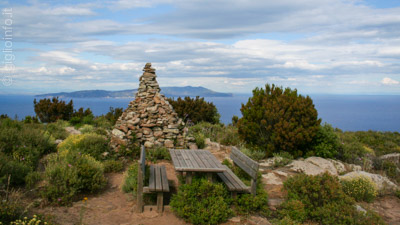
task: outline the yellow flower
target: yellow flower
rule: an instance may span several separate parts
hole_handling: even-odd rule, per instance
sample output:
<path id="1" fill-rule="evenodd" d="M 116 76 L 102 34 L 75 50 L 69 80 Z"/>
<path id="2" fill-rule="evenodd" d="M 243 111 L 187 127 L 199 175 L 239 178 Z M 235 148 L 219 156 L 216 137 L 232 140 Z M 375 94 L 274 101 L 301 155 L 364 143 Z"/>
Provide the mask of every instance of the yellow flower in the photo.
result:
<path id="1" fill-rule="evenodd" d="M 84 200 L 87 201 L 89 199 L 86 197 L 84 197 Z"/>

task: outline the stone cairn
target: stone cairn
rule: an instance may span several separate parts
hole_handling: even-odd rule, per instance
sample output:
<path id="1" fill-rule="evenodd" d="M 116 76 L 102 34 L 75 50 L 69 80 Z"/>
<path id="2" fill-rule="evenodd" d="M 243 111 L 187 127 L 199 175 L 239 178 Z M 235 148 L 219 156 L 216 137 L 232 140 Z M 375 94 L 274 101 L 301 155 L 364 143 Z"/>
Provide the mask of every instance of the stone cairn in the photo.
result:
<path id="1" fill-rule="evenodd" d="M 155 146 L 164 146 L 167 148 L 185 148 L 191 138 L 186 136 L 186 130 L 184 126 L 184 122 L 178 116 L 163 94 L 160 94 L 160 88 L 156 78 L 155 69 L 151 67 L 151 63 L 147 63 L 143 69 L 144 73 L 140 78 L 140 84 L 134 100 L 130 102 L 129 106 L 122 114 L 117 121 L 111 136 L 111 145 L 114 149 L 118 150 L 121 145 L 126 145 L 134 138 L 149 148 Z"/>

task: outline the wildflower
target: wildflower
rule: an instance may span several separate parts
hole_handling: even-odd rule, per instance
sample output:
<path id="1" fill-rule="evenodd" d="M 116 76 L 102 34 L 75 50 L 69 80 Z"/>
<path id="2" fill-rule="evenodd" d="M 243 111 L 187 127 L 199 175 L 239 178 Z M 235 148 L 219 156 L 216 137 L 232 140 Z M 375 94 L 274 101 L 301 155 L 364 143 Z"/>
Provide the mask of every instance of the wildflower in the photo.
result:
<path id="1" fill-rule="evenodd" d="M 84 200 L 87 201 L 89 199 L 86 197 L 84 197 Z"/>
<path id="2" fill-rule="evenodd" d="M 59 203 L 61 200 L 61 198 L 58 198 Z"/>
<path id="3" fill-rule="evenodd" d="M 72 167 L 72 165 L 70 164 L 68 164 L 68 167 Z"/>

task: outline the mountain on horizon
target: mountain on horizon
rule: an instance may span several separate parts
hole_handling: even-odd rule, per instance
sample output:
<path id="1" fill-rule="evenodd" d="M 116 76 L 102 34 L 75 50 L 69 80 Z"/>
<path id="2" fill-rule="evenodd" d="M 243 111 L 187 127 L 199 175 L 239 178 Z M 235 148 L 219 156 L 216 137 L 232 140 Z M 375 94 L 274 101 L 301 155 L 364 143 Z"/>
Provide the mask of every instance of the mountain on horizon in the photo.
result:
<path id="1" fill-rule="evenodd" d="M 138 89 L 129 89 L 127 90 L 112 91 L 100 90 L 86 90 L 70 92 L 49 93 L 45 94 L 35 95 L 35 97 L 49 97 L 72 98 L 133 98 Z M 206 88 L 199 86 L 200 87 L 186 86 L 184 87 L 161 87 L 161 93 L 168 97 L 183 97 L 188 96 L 193 97 L 197 96 L 204 97 L 230 97 L 234 94 L 230 93 L 226 93 L 216 92 Z"/>

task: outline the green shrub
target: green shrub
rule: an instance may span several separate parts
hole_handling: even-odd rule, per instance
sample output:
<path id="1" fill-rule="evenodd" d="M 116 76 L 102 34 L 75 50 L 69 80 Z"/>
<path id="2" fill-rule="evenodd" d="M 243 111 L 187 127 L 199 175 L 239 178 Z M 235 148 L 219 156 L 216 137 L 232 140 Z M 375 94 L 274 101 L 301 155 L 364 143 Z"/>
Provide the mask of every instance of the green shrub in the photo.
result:
<path id="1" fill-rule="evenodd" d="M 78 194 L 83 193 L 94 193 L 102 189 L 106 185 L 107 181 L 103 174 L 104 170 L 103 165 L 92 157 L 88 155 L 72 151 L 67 150 L 51 156 L 45 170 L 45 179 L 47 182 L 42 195 L 51 202 L 57 203 L 62 205 L 67 204 Z"/>
<path id="2" fill-rule="evenodd" d="M 21 214 L 22 214 L 23 210 L 23 209 L 20 205 L 15 202 L 6 200 L 7 199 L 2 199 L 0 202 L 0 222 L 3 222 L 3 224 L 8 224 L 14 220 L 18 219 Z"/>
<path id="3" fill-rule="evenodd" d="M 179 186 L 178 193 L 172 196 L 170 204 L 172 209 L 176 214 L 178 216 L 193 224 L 217 224 L 225 221 L 232 215 L 232 211 L 230 207 L 231 200 L 227 191 L 222 184 L 215 184 L 211 183 L 205 179 L 193 179 L 192 184 L 184 184 Z"/>
<path id="4" fill-rule="evenodd" d="M 261 150 L 248 148 L 249 147 L 241 147 L 240 150 L 246 155 L 252 159 L 258 161 L 264 159 L 266 155 L 266 152 Z"/>
<path id="5" fill-rule="evenodd" d="M 10 157 L 0 152 L 0 186 L 4 186 L 7 185 L 9 177 L 10 175 L 10 183 L 12 186 L 23 185 L 25 182 L 25 176 L 32 170 L 30 166 L 25 164 L 25 163 L 20 161 L 14 160 Z"/>
<path id="6" fill-rule="evenodd" d="M 241 138 L 248 144 L 263 149 L 267 152 L 267 156 L 274 152 L 285 151 L 295 156 L 302 156 L 309 150 L 312 145 L 312 141 L 318 131 L 321 121 L 318 117 L 317 111 L 314 106 L 312 99 L 298 94 L 296 89 L 292 90 L 289 88 L 284 89 L 273 85 L 266 84 L 265 89 L 261 88 L 257 88 L 253 90 L 253 95 L 246 104 L 242 104 L 241 111 L 243 116 L 237 121 L 238 132 Z"/>
<path id="7" fill-rule="evenodd" d="M 225 126 L 222 124 L 213 124 L 206 122 L 201 122 L 189 128 L 189 134 L 195 138 L 197 146 L 201 149 L 205 147 L 205 139 L 209 137 L 211 141 L 218 142 L 224 145 L 229 145 L 238 146 L 242 144 L 238 135 L 237 128 L 232 126 Z"/>
<path id="8" fill-rule="evenodd" d="M 300 225 L 302 224 L 292 219 L 288 216 L 286 216 L 281 219 L 279 221 L 278 219 L 272 220 L 272 224 L 277 225 Z"/>
<path id="9" fill-rule="evenodd" d="M 109 112 L 103 117 L 109 121 L 110 125 L 111 126 L 115 125 L 115 124 L 118 119 L 122 114 L 123 112 L 123 108 L 116 108 L 110 107 L 109 110 Z"/>
<path id="10" fill-rule="evenodd" d="M 278 153 L 273 153 L 274 160 L 273 162 L 273 166 L 274 168 L 281 167 L 285 166 L 292 162 L 293 158 L 293 157 L 290 153 L 286 152 L 280 152 Z"/>
<path id="11" fill-rule="evenodd" d="M 180 96 L 176 101 L 170 98 L 167 99 L 172 106 L 179 117 L 184 119 L 189 122 L 196 124 L 203 121 L 208 122 L 214 124 L 218 124 L 220 116 L 215 105 L 211 102 L 207 102 L 202 98 L 198 96 L 193 99 L 187 96 L 183 100 Z"/>
<path id="12" fill-rule="evenodd" d="M 46 125 L 46 129 L 48 133 L 49 132 L 54 139 L 61 139 L 63 140 L 67 138 L 69 134 L 65 129 L 66 126 L 67 128 L 68 122 L 60 120 L 58 120 L 58 121 L 54 123 L 50 123 Z"/>
<path id="13" fill-rule="evenodd" d="M 384 224 L 380 217 L 370 212 L 365 213 L 357 211 L 354 205 L 354 200 L 344 192 L 338 178 L 325 173 L 325 174 L 314 176 L 310 176 L 303 174 L 295 175 L 284 182 L 284 188 L 287 192 L 287 198 L 282 205 L 283 207 L 278 213 L 283 217 L 287 217 L 296 221 L 310 221 L 317 222 L 321 224 Z M 303 206 L 295 205 L 296 201 L 301 202 Z"/>
<path id="14" fill-rule="evenodd" d="M 72 135 L 70 136 L 62 142 L 59 146 L 59 151 L 69 150 L 77 152 L 84 153 L 88 154 L 98 160 L 103 159 L 104 159 L 103 153 L 105 152 L 109 152 L 110 151 L 107 138 L 104 136 L 92 133 L 88 133 L 86 134 L 76 135 Z"/>
<path id="15" fill-rule="evenodd" d="M 25 176 L 25 181 L 27 189 L 28 188 L 33 188 L 36 184 L 38 182 L 42 180 L 42 178 L 41 173 L 36 171 L 33 171 L 29 173 Z"/>
<path id="16" fill-rule="evenodd" d="M 79 130 L 80 130 L 82 134 L 91 133 L 93 133 L 95 130 L 93 126 L 88 124 L 86 124 L 82 126 Z"/>
<path id="17" fill-rule="evenodd" d="M 167 160 L 171 160 L 171 157 L 169 152 L 167 148 L 163 147 L 155 147 L 147 149 L 147 154 L 146 156 L 147 160 L 148 160 L 154 163 L 158 160 L 163 160 L 163 159 Z"/>
<path id="18" fill-rule="evenodd" d="M 24 120 L 23 119 L 23 123 L 39 123 L 39 120 L 36 115 L 34 118 L 33 116 L 26 116 Z"/>
<path id="19" fill-rule="evenodd" d="M 242 194 L 238 195 L 236 199 L 232 200 L 235 206 L 235 210 L 236 214 L 243 215 L 249 215 L 257 213 L 259 213 L 264 216 L 267 216 L 269 211 L 268 202 L 268 196 L 267 192 L 263 189 L 262 188 L 257 190 L 257 193 L 255 197 L 251 194 Z"/>
<path id="20" fill-rule="evenodd" d="M 137 189 L 137 184 L 138 168 L 139 170 L 138 163 L 136 162 L 132 164 L 131 164 L 125 174 L 124 179 L 124 183 L 122 187 L 122 190 L 126 193 L 132 193 L 134 197 L 135 195 L 136 197 Z"/>
<path id="21" fill-rule="evenodd" d="M 376 185 L 375 184 L 370 178 L 364 176 L 360 176 L 355 178 L 349 179 L 345 179 L 341 180 L 342 187 L 344 192 L 348 195 L 352 197 L 357 201 L 359 201 L 372 202 L 378 194 Z"/>
<path id="22" fill-rule="evenodd" d="M 93 122 L 96 127 L 105 129 L 109 129 L 113 126 L 112 122 L 111 122 L 104 116 L 99 116 L 95 118 Z"/>
<path id="23" fill-rule="evenodd" d="M 106 173 L 115 172 L 119 172 L 123 170 L 124 166 L 123 162 L 122 161 L 110 160 L 106 160 L 102 162 L 104 167 L 104 172 Z"/>
<path id="24" fill-rule="evenodd" d="M 340 146 L 340 143 L 339 138 L 332 126 L 329 124 L 325 123 L 324 125 L 320 127 L 313 141 L 313 146 L 312 151 L 307 152 L 307 156 L 316 156 L 326 158 L 335 158 L 338 154 L 338 150 Z"/>
<path id="25" fill-rule="evenodd" d="M 307 213 L 304 204 L 299 200 L 287 200 L 289 201 L 285 201 L 281 206 L 282 208 L 279 212 L 283 218 L 287 217 L 295 221 L 300 223 L 304 222 L 307 218 Z"/>

